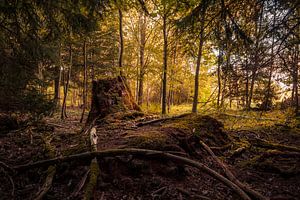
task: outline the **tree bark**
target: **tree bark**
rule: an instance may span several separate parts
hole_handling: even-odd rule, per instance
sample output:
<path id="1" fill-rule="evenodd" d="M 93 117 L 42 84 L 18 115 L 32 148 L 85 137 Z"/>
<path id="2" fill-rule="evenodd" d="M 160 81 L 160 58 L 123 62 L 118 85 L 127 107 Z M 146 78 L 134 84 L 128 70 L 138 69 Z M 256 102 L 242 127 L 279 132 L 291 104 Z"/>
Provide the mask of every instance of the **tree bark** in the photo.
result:
<path id="1" fill-rule="evenodd" d="M 67 78 L 66 83 L 64 94 L 64 96 L 62 108 L 61 115 L 61 119 L 63 119 L 67 117 L 66 112 L 66 102 L 69 86 L 71 74 L 72 64 L 73 64 L 72 51 L 72 46 L 70 43 L 69 52 L 69 57 L 70 61 L 69 65 L 70 65 L 68 70 L 68 74 Z"/>
<path id="2" fill-rule="evenodd" d="M 167 98 L 166 100 L 167 94 L 167 64 L 168 48 L 168 44 L 167 27 L 167 16 L 168 15 L 164 14 L 163 19 L 163 38 L 164 42 L 163 51 L 163 69 L 162 86 L 162 115 L 164 115 L 166 114 Z"/>
<path id="3" fill-rule="evenodd" d="M 220 108 L 220 103 L 221 87 L 221 72 L 222 56 L 222 51 L 221 49 L 219 50 L 218 61 L 217 76 L 218 80 L 217 78 L 218 82 L 218 90 L 217 103 L 217 107 Z"/>
<path id="4" fill-rule="evenodd" d="M 60 93 L 61 77 L 62 74 L 61 69 L 61 45 L 59 45 L 58 55 L 59 57 L 58 65 L 56 67 L 56 76 L 54 82 L 54 86 L 55 84 L 54 88 L 55 92 L 54 99 L 56 109 L 59 109 L 60 105 Z"/>
<path id="5" fill-rule="evenodd" d="M 205 18 L 206 10 L 206 5 L 203 5 L 202 12 L 201 11 L 200 30 L 199 45 L 197 59 L 195 75 L 194 88 L 194 93 L 192 111 L 193 113 L 197 113 L 198 100 L 199 92 L 199 77 L 201 62 L 202 56 L 202 52 L 204 41 Z"/>
<path id="6" fill-rule="evenodd" d="M 83 104 L 82 113 L 80 121 L 81 124 L 83 121 L 86 108 L 87 100 L 87 62 L 86 47 L 87 49 L 86 44 L 86 40 L 84 40 L 83 52 L 84 54 L 84 79 L 83 83 L 84 81 L 83 94 Z"/>
<path id="7" fill-rule="evenodd" d="M 138 105 L 142 105 L 143 101 L 144 80 L 145 70 L 145 64 L 144 57 L 145 53 L 146 37 L 146 26 L 147 20 L 145 15 L 142 11 L 140 14 L 140 46 L 139 53 L 140 51 L 140 69 L 139 78 L 138 97 Z"/>
<path id="8" fill-rule="evenodd" d="M 119 44 L 120 42 L 119 47 L 119 55 L 118 62 L 120 73 L 119 72 L 120 76 L 124 75 L 122 74 L 123 60 L 123 53 L 124 49 L 123 36 L 123 16 L 122 11 L 119 7 L 118 9 L 119 17 Z"/>

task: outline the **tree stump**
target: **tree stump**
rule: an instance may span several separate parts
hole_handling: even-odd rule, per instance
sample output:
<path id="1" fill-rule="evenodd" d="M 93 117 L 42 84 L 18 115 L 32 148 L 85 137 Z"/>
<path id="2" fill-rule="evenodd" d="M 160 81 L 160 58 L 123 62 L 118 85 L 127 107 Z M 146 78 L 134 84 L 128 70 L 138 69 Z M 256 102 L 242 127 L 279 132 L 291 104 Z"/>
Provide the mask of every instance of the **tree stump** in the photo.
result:
<path id="1" fill-rule="evenodd" d="M 109 114 L 117 112 L 124 111 L 132 110 L 141 111 L 140 107 L 136 103 L 133 97 L 124 77 L 119 76 L 115 78 L 97 80 L 99 81 L 94 81 L 93 80 L 91 109 L 88 116 L 87 123 L 91 122 L 96 118 L 100 119 L 103 118 Z"/>

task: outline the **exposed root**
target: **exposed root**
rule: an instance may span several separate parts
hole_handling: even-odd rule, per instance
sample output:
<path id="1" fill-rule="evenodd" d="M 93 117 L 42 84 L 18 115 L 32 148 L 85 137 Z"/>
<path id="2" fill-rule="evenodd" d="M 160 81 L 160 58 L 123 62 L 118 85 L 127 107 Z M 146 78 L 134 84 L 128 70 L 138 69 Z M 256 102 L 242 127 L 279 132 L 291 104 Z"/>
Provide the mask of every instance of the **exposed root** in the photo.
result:
<path id="1" fill-rule="evenodd" d="M 212 157 L 218 164 L 221 167 L 228 178 L 243 190 L 251 196 L 255 198 L 256 199 L 265 200 L 268 199 L 261 194 L 256 191 L 255 191 L 248 186 L 247 186 L 239 181 L 232 173 L 227 167 L 213 152 L 204 142 L 200 141 L 200 143 L 203 147 Z"/>
<path id="2" fill-rule="evenodd" d="M 251 200 L 251 198 L 238 186 L 234 183 L 215 171 L 203 164 L 185 157 L 178 156 L 160 151 L 153 150 L 139 149 L 135 149 L 111 149 L 103 151 L 91 152 L 87 152 L 85 153 L 72 155 L 64 157 L 59 157 L 28 164 L 14 167 L 15 170 L 22 170 L 35 167 L 51 165 L 56 164 L 61 162 L 74 161 L 72 160 L 92 159 L 96 157 L 101 158 L 106 157 L 110 157 L 124 155 L 133 155 L 138 156 L 141 158 L 151 157 L 170 160 L 191 166 L 197 168 L 203 172 L 218 180 L 230 188 L 236 193 L 244 200 Z"/>

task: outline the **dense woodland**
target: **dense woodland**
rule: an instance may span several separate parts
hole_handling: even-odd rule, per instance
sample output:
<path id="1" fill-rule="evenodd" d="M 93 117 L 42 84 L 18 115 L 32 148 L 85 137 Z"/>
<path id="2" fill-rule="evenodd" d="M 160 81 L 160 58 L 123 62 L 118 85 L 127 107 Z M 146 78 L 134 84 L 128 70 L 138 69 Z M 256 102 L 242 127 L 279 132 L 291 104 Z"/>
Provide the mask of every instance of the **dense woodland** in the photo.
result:
<path id="1" fill-rule="evenodd" d="M 234 199 L 298 199 L 300 195 L 300 119 L 299 115 L 300 27 L 300 1 L 296 0 L 74 0 L 19 0 L 13 1 L 1 0 L 0 8 L 0 179 L 3 184 L 0 188 L 1 198 L 6 199 Z"/>

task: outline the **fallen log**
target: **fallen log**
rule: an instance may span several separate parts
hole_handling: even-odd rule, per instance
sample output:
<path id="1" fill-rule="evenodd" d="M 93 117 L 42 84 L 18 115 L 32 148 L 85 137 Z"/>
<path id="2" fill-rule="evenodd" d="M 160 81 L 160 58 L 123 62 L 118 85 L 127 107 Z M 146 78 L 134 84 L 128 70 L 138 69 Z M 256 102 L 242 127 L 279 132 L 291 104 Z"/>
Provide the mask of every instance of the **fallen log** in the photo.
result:
<path id="1" fill-rule="evenodd" d="M 259 121 L 259 120 L 274 121 L 278 121 L 277 119 L 269 118 L 263 118 L 259 117 L 261 118 L 254 117 L 243 115 L 236 115 L 224 113 L 221 114 L 229 117 L 231 117 L 245 119 L 253 119 Z"/>
<path id="2" fill-rule="evenodd" d="M 228 168 L 213 152 L 204 142 L 200 141 L 200 143 L 202 146 L 212 157 L 223 170 L 226 175 L 228 179 L 234 183 L 251 196 L 255 198 L 256 199 L 262 200 L 266 200 L 269 199 L 263 196 L 263 195 L 256 191 L 255 191 L 246 185 L 240 182 L 233 174 Z"/>
<path id="3" fill-rule="evenodd" d="M 191 166 L 197 168 L 212 177 L 218 180 L 230 188 L 244 200 L 252 200 L 241 188 L 231 181 L 212 169 L 203 164 L 185 157 L 178 156 L 161 151 L 142 149 L 138 149 L 130 148 L 128 149 L 110 149 L 102 151 L 91 152 L 87 152 L 79 154 L 72 155 L 64 157 L 57 157 L 52 159 L 44 160 L 33 163 L 26 164 L 13 167 L 13 169 L 19 171 L 29 169 L 36 167 L 42 167 L 61 163 L 62 162 L 66 162 L 75 160 L 90 159 L 96 158 L 110 157 L 124 155 L 133 155 L 141 157 L 139 158 L 152 157 L 156 157 L 170 160 Z"/>
<path id="4" fill-rule="evenodd" d="M 100 169 L 98 163 L 97 157 L 93 158 L 90 164 L 90 172 L 89 181 L 87 184 L 85 189 L 84 200 L 88 200 L 91 199 L 94 193 L 95 188 L 97 184 L 97 179 L 100 173 Z M 92 127 L 90 131 L 90 136 L 91 150 L 92 152 L 96 152 L 97 151 L 98 137 L 96 132 L 96 128 Z"/>
<path id="5" fill-rule="evenodd" d="M 135 125 L 138 127 L 139 127 L 152 124 L 155 123 L 162 122 L 168 120 L 176 119 L 181 118 L 192 114 L 190 113 L 185 113 L 183 114 L 171 117 L 165 117 L 161 118 L 148 121 L 144 122 L 140 122 Z"/>
<path id="6" fill-rule="evenodd" d="M 48 166 L 46 179 L 42 187 L 38 192 L 36 195 L 35 200 L 38 200 L 43 199 L 43 198 L 47 193 L 50 189 L 52 185 L 53 179 L 56 173 L 56 167 L 55 165 L 51 165 L 49 166 Z M 51 139 L 45 139 L 45 147 L 48 152 L 48 156 L 53 157 L 54 157 L 55 153 L 53 149 L 53 148 L 50 143 L 51 141 Z"/>
<path id="7" fill-rule="evenodd" d="M 255 146 L 264 148 L 280 150 L 281 151 L 287 151 L 298 152 L 299 154 L 300 150 L 300 149 L 296 147 L 291 146 L 283 145 L 276 143 L 271 143 L 265 140 L 260 139 L 256 138 L 251 140 L 251 144 Z"/>

